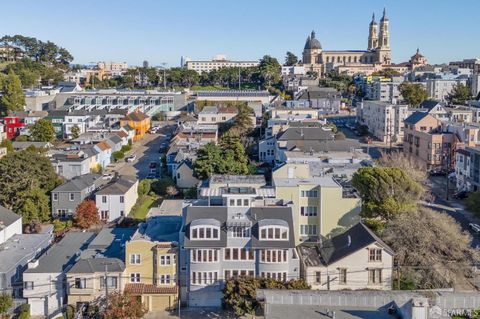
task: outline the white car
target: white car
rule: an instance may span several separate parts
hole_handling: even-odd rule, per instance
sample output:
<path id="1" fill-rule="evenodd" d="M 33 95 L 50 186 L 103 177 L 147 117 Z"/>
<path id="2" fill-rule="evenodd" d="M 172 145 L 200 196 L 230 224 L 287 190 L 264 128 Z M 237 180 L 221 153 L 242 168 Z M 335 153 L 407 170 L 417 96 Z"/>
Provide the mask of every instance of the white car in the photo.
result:
<path id="1" fill-rule="evenodd" d="M 470 223 L 469 226 L 470 229 L 475 233 L 480 233 L 480 225 L 474 223 Z"/>
<path id="2" fill-rule="evenodd" d="M 102 175 L 102 179 L 105 180 L 111 180 L 113 178 L 113 174 L 111 173 L 106 173 Z"/>
<path id="3" fill-rule="evenodd" d="M 126 156 L 126 160 L 127 162 L 131 162 L 135 161 L 136 157 L 135 155 L 131 155 L 127 157 Z"/>

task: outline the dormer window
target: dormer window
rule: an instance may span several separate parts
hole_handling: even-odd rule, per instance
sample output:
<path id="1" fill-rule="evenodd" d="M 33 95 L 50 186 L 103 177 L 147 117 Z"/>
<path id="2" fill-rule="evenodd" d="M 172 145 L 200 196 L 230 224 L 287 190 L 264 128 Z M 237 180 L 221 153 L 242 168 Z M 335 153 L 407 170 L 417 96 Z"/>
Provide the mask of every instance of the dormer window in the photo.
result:
<path id="1" fill-rule="evenodd" d="M 203 220 L 197 220 L 192 222 L 190 228 L 190 240 L 220 240 L 220 224 L 217 220 L 213 219 L 205 219 Z"/>
<path id="2" fill-rule="evenodd" d="M 288 231 L 289 231 L 287 227 L 275 226 L 266 226 L 260 228 L 260 239 L 263 240 L 287 240 L 288 238 Z"/>

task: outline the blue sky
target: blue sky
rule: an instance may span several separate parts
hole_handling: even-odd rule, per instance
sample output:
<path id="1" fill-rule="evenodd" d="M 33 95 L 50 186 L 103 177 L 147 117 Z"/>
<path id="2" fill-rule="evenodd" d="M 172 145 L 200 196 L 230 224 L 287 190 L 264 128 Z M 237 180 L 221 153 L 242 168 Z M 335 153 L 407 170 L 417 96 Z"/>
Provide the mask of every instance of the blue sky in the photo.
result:
<path id="1" fill-rule="evenodd" d="M 69 2 L 56 0 L 17 0 L 11 1 L 3 0 L 0 4 L 2 15 L 0 22 L 0 34 L 20 34 L 54 42 L 68 49 L 74 55 L 76 63 L 104 60 L 125 61 L 133 65 L 140 65 L 144 59 L 154 66 L 166 61 L 169 66 L 178 66 L 182 55 L 197 59 L 209 59 L 217 54 L 224 54 L 233 59 L 258 59 L 267 54 L 277 57 L 282 63 L 286 51 L 291 51 L 300 56 L 307 35 L 313 28 L 324 49 L 365 49 L 367 44 L 368 26 L 373 10 L 380 18 L 384 5 L 390 20 L 391 45 L 394 63 L 406 61 L 419 46 L 422 53 L 434 64 L 464 58 L 480 57 L 480 49 L 478 16 L 480 0 L 400 0 L 328 0 L 242 0 L 85 0 Z"/>

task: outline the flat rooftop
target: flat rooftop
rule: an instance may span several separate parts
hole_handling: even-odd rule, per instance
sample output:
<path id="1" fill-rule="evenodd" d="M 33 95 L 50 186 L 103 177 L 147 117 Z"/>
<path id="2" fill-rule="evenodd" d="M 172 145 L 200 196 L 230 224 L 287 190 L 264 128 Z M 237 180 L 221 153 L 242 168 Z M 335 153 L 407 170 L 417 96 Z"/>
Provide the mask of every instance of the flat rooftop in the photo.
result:
<path id="1" fill-rule="evenodd" d="M 156 217 L 151 217 L 145 222 L 140 224 L 138 229 L 132 237 L 132 240 L 139 240 L 143 239 L 147 240 L 165 242 L 179 242 L 179 233 L 182 226 L 182 216 L 154 216 Z"/>

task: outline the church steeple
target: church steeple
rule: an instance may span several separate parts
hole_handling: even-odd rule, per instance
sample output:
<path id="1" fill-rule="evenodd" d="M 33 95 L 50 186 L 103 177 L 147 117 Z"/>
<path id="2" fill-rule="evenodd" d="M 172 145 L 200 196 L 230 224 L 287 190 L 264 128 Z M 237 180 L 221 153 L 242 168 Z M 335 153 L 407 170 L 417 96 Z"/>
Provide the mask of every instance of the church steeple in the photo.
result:
<path id="1" fill-rule="evenodd" d="M 388 19 L 386 13 L 386 9 L 384 6 L 383 15 L 381 19 L 381 21 L 383 21 L 387 20 L 388 22 Z"/>
<path id="2" fill-rule="evenodd" d="M 371 22 L 370 23 L 369 28 L 368 45 L 367 49 L 369 50 L 373 50 L 377 47 L 378 43 L 377 28 L 377 24 L 375 20 L 375 14 L 373 13 Z"/>
<path id="3" fill-rule="evenodd" d="M 386 10 L 384 7 L 383 15 L 380 21 L 379 45 L 379 47 L 385 49 L 389 49 L 390 45 L 389 36 L 389 31 L 388 29 L 389 25 L 389 21 L 386 15 Z"/>

